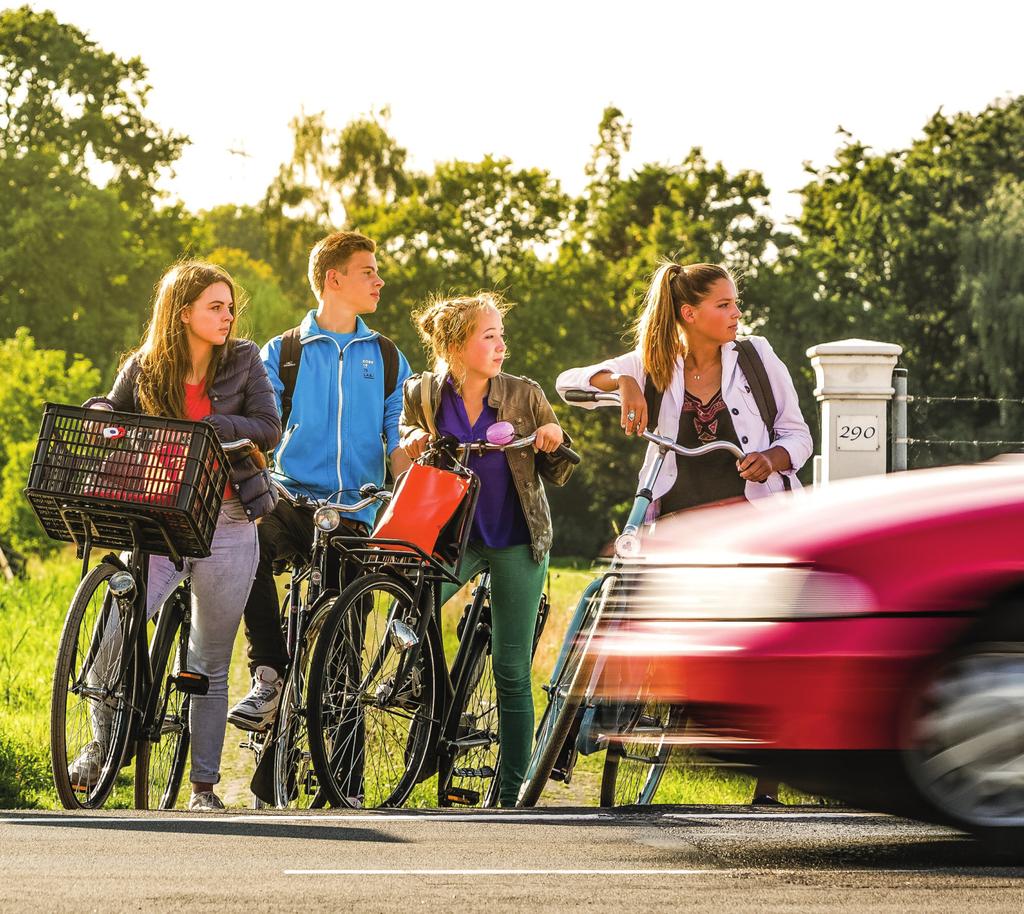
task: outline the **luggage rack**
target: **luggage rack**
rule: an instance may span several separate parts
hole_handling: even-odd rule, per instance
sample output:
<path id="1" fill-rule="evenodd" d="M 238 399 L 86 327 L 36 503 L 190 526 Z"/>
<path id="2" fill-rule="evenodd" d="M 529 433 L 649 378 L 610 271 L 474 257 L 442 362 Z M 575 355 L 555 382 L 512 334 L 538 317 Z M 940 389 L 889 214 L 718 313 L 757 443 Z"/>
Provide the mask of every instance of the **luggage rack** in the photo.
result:
<path id="1" fill-rule="evenodd" d="M 455 573 L 436 558 L 426 553 L 422 548 L 411 542 L 397 539 L 344 536 L 335 536 L 330 538 L 330 545 L 340 551 L 345 557 L 354 561 L 360 566 L 360 573 L 380 572 L 398 576 L 407 581 L 411 571 L 414 575 L 422 575 L 426 582 L 462 584 Z"/>

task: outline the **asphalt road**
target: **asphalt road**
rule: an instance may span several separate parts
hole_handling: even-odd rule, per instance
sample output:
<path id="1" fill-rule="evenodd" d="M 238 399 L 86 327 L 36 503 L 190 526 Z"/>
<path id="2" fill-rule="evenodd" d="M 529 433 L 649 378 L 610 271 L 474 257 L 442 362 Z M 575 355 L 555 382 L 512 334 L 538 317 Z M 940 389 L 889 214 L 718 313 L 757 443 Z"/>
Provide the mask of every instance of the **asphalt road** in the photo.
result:
<path id="1" fill-rule="evenodd" d="M 0 911 L 212 910 L 257 912 L 303 910 L 402 911 L 661 911 L 693 908 L 705 911 L 789 911 L 798 910 L 923 912 L 1024 911 L 1024 868 L 991 859 L 975 841 L 946 829 L 865 813 L 790 807 L 777 813 L 730 807 L 658 807 L 609 813 L 590 808 L 502 812 L 347 813 L 198 815 L 124 812 L 66 813 L 0 811 Z"/>

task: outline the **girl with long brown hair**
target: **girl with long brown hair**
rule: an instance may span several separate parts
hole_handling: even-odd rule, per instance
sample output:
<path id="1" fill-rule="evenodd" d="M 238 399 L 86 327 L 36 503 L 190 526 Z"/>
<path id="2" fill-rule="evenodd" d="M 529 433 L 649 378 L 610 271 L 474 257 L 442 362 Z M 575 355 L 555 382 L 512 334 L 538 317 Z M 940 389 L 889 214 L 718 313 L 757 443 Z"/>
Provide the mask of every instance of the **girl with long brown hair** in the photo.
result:
<path id="1" fill-rule="evenodd" d="M 273 392 L 255 343 L 233 337 L 236 312 L 235 286 L 229 274 L 217 265 L 189 260 L 170 267 L 156 287 L 150 320 L 141 345 L 126 358 L 109 394 L 86 402 L 85 406 L 208 422 L 223 442 L 249 437 L 260 450 L 270 450 L 280 438 L 281 429 Z M 193 619 L 189 649 L 189 667 L 210 677 L 209 692 L 190 699 L 192 810 L 209 811 L 225 808 L 216 793 L 227 715 L 227 678 L 233 643 L 258 560 L 255 520 L 272 509 L 276 499 L 258 455 L 251 454 L 233 464 L 208 558 L 187 559 L 180 571 L 165 556 L 150 557 L 147 605 L 151 616 L 186 576 L 192 577 Z M 69 766 L 73 783 L 86 783 L 98 776 L 106 727 L 101 711 L 93 717 L 94 739 Z"/>

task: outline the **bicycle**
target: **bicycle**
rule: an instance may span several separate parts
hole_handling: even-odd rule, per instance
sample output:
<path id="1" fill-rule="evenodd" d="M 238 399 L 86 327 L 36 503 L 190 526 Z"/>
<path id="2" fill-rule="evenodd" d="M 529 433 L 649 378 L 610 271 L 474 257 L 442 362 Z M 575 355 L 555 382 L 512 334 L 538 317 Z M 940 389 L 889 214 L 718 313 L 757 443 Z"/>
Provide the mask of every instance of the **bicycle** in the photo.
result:
<path id="1" fill-rule="evenodd" d="M 98 808 L 108 799 L 120 769 L 135 759 L 134 801 L 137 808 L 173 808 L 177 801 L 189 747 L 189 696 L 208 691 L 208 678 L 187 668 L 191 596 L 188 580 L 172 592 L 155 614 L 155 632 L 147 645 L 147 556 L 166 554 L 180 571 L 186 558 L 208 556 L 227 477 L 228 454 L 249 453 L 255 446 L 247 439 L 220 445 L 211 427 L 200 423 L 47 403 L 25 493 L 49 537 L 74 543 L 82 566 L 82 578 L 71 601 L 59 641 L 52 688 L 50 745 L 55 789 L 64 808 Z M 91 551 L 99 545 L 127 551 L 127 559 L 111 551 L 90 571 Z"/>
<path id="2" fill-rule="evenodd" d="M 480 582 L 462 623 L 462 636 L 450 673 L 446 665 L 440 633 L 440 590 L 443 583 L 461 584 L 448 566 L 457 567 L 466 549 L 480 482 L 465 464 L 471 454 L 533 446 L 533 435 L 506 443 L 437 441 L 417 465 L 439 464 L 458 497 L 458 505 L 437 528 L 442 546 L 381 536 L 383 521 L 369 539 L 338 543 L 364 567 L 360 577 L 340 594 L 315 646 L 310 675 L 310 744 L 314 767 L 332 805 L 355 807 L 400 806 L 416 785 L 439 769 L 438 797 L 439 805 L 495 804 L 499 760 L 495 720 L 497 709 L 486 673 L 491 629 L 485 616 L 487 581 Z M 577 461 L 579 456 L 565 447 L 566 456 Z"/>
<path id="3" fill-rule="evenodd" d="M 296 507 L 313 510 L 314 541 L 309 557 L 295 557 L 286 564 L 290 577 L 282 607 L 282 623 L 289 662 L 285 673 L 280 704 L 273 724 L 261 732 L 251 732 L 242 746 L 254 752 L 257 762 L 252 784 L 257 809 L 268 804 L 278 807 L 319 808 L 325 805 L 325 797 L 319 786 L 309 753 L 306 687 L 312 650 L 329 607 L 339 588 L 329 586 L 331 538 L 342 522 L 341 514 L 358 512 L 375 503 L 387 503 L 392 493 L 369 483 L 360 489 L 361 499 L 352 505 L 333 501 L 338 492 L 326 499 L 291 492 L 275 479 L 274 484 L 281 497 Z"/>
<path id="4" fill-rule="evenodd" d="M 729 441 L 716 441 L 690 450 L 665 437 L 644 429 L 640 437 L 658 447 L 658 456 L 637 490 L 626 523 L 614 543 L 614 553 L 608 569 L 584 590 L 567 630 L 549 681 L 544 687 L 548 700 L 537 730 L 536 742 L 517 805 L 529 808 L 537 803 L 549 779 L 569 782 L 575 765 L 584 713 L 597 707 L 596 695 L 601 671 L 592 645 L 596 637 L 612 627 L 619 612 L 628 612 L 632 564 L 642 553 L 641 529 L 653 500 L 653 488 L 669 452 L 681 457 L 695 457 L 722 449 L 742 460 L 743 452 Z M 651 803 L 663 776 L 671 750 L 671 735 L 682 727 L 683 710 L 655 703 L 639 693 L 635 701 L 613 708 L 613 725 L 597 737 L 609 745 L 602 774 L 601 805 Z M 563 396 L 567 402 L 595 402 L 617 406 L 619 393 L 569 389 Z"/>

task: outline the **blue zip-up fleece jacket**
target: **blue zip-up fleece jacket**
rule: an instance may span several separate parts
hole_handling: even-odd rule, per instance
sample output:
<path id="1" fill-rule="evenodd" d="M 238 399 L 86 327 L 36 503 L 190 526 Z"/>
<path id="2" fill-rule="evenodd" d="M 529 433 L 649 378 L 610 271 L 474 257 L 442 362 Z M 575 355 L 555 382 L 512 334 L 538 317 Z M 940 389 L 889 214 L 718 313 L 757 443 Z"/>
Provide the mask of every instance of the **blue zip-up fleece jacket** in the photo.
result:
<path id="1" fill-rule="evenodd" d="M 274 453 L 277 478 L 293 492 L 324 498 L 346 489 L 340 500 L 350 503 L 358 499 L 357 490 L 366 483 L 382 485 L 385 479 L 385 458 L 399 446 L 399 420 L 403 403 L 403 382 L 411 374 L 408 362 L 400 350 L 397 384 L 391 396 L 384 400 L 384 366 L 376 334 L 358 317 L 355 335 L 342 351 L 336 340 L 320 331 L 312 309 L 301 322 L 300 340 L 302 353 L 290 414 L 280 443 Z M 279 371 L 282 337 L 277 335 L 264 346 L 261 352 L 280 412 L 283 387 Z M 372 526 L 377 508 L 371 506 L 347 517 Z"/>

